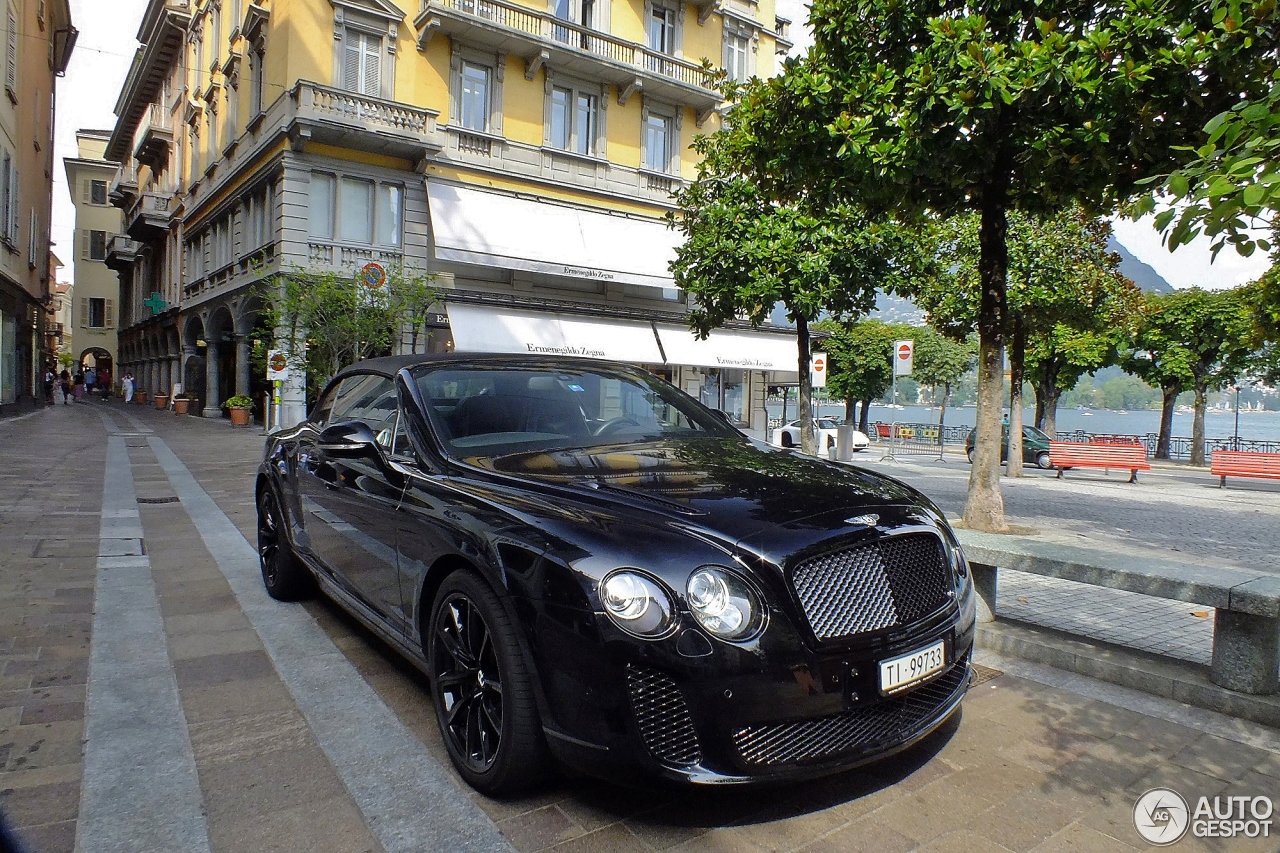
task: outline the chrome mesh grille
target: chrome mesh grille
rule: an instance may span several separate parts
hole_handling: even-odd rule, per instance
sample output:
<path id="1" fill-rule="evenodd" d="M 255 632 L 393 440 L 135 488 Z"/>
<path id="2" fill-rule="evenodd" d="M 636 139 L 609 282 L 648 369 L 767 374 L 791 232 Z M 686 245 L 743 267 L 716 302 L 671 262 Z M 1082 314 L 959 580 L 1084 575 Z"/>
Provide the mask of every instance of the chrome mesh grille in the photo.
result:
<path id="1" fill-rule="evenodd" d="M 626 678 L 632 705 L 643 741 L 653 757 L 664 763 L 674 765 L 692 765 L 701 761 L 702 756 L 690 714 L 680 689 L 671 678 L 656 670 L 629 664 L 626 669 Z"/>
<path id="2" fill-rule="evenodd" d="M 934 534 L 919 533 L 894 536 L 813 558 L 797 566 L 792 575 L 792 582 L 814 634 L 820 639 L 833 639 L 914 622 L 942 606 L 950 589 L 950 575 L 940 540 Z"/>
<path id="3" fill-rule="evenodd" d="M 879 703 L 831 717 L 785 723 L 750 726 L 736 731 L 733 737 L 738 752 L 748 764 L 766 766 L 832 758 L 846 753 L 867 752 L 890 747 L 910 737 L 951 703 L 963 687 L 967 673 L 966 660 L 962 659 L 943 675 L 902 695 L 884 699 Z"/>

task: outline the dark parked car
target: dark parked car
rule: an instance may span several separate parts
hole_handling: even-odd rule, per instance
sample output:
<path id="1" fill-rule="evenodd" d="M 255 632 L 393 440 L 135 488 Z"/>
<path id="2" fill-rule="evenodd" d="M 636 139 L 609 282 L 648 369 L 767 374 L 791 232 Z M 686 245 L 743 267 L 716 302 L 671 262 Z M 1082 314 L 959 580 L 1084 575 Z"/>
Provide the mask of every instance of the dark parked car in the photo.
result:
<path id="1" fill-rule="evenodd" d="M 1043 469 L 1049 469 L 1050 436 L 1034 426 L 1024 425 L 1022 429 L 1023 438 L 1022 445 L 1022 461 L 1027 464 L 1034 464 Z M 1001 462 L 1008 461 L 1009 426 L 1006 422 L 1002 427 L 1002 439 Z M 966 453 L 969 463 L 973 463 L 976 429 L 972 429 L 966 437 Z"/>
<path id="2" fill-rule="evenodd" d="M 322 393 L 309 421 L 269 438 L 256 486 L 261 573 L 272 597 L 291 600 L 319 587 L 427 673 L 446 749 L 463 777 L 482 792 L 502 793 L 530 783 L 552 758 L 581 771 L 618 780 L 658 777 L 692 783 L 737 783 L 818 776 L 889 755 L 929 734 L 956 711 L 969 684 L 975 607 L 969 568 L 942 514 L 920 493 L 888 477 L 809 458 L 747 439 L 718 415 L 655 376 L 629 367 L 577 359 L 422 355 L 374 359 L 343 370 Z"/>

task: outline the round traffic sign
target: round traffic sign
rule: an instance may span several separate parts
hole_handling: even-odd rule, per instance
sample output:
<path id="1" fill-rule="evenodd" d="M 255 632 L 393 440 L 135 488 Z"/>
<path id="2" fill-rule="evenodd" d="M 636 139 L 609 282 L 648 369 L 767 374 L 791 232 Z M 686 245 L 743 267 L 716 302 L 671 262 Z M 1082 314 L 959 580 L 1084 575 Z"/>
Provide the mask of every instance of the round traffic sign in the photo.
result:
<path id="1" fill-rule="evenodd" d="M 910 345 L 902 342 L 897 349 L 897 358 L 905 360 L 910 358 L 912 353 L 912 349 Z"/>
<path id="2" fill-rule="evenodd" d="M 277 372 L 285 370 L 287 366 L 287 357 L 282 353 L 277 352 L 270 357 L 270 370 Z"/>
<path id="3" fill-rule="evenodd" d="M 361 270 L 361 279 L 365 286 L 370 289 L 379 289 L 386 283 L 386 273 L 384 268 L 379 264 L 375 262 L 370 262 L 363 266 Z"/>
<path id="4" fill-rule="evenodd" d="M 825 368 L 825 360 L 821 357 L 815 357 L 813 364 L 813 368 L 815 371 L 822 372 Z"/>

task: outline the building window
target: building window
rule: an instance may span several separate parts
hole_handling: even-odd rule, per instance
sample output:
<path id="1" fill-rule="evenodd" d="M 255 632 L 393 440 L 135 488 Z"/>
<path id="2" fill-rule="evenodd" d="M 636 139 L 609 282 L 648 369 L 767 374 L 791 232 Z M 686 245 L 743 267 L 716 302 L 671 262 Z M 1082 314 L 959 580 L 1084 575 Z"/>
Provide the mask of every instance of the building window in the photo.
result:
<path id="1" fill-rule="evenodd" d="M 461 71 L 460 122 L 464 128 L 483 132 L 488 130 L 491 99 L 491 68 L 469 62 L 463 62 Z"/>
<path id="2" fill-rule="evenodd" d="M 401 245 L 403 198 L 403 188 L 389 184 L 380 184 L 377 189 L 377 198 L 378 202 L 376 216 L 377 244 L 397 248 Z"/>
<path id="3" fill-rule="evenodd" d="M 90 203 L 96 205 L 104 205 L 108 204 L 108 187 L 106 181 L 92 180 L 89 184 Z"/>
<path id="4" fill-rule="evenodd" d="M 309 205 L 311 238 L 319 240 L 333 240 L 336 223 L 338 240 L 363 246 L 376 245 L 399 249 L 403 239 L 404 187 L 398 184 L 380 183 L 365 179 L 352 177 L 337 178 L 323 173 L 312 173 L 310 181 Z"/>
<path id="5" fill-rule="evenodd" d="M 373 235 L 373 194 L 374 186 L 371 181 L 345 177 L 340 181 L 339 196 L 339 237 L 342 241 L 360 244 L 371 244 Z"/>
<path id="6" fill-rule="evenodd" d="M 250 79 L 250 116 L 256 116 L 264 110 L 264 75 L 263 66 L 265 59 L 265 50 L 260 46 L 254 46 L 249 55 Z"/>
<path id="7" fill-rule="evenodd" d="M 749 77 L 748 63 L 749 41 L 747 37 L 735 33 L 725 32 L 725 69 L 730 79 L 740 83 L 746 81 Z"/>
<path id="8" fill-rule="evenodd" d="M 36 209 L 32 207 L 30 214 L 28 245 L 28 254 L 29 266 L 34 269 L 38 263 L 38 242 L 39 224 L 38 215 Z"/>
<path id="9" fill-rule="evenodd" d="M 598 97 L 569 87 L 553 87 L 551 95 L 548 126 L 549 134 L 549 143 L 552 147 L 588 156 L 595 156 L 598 131 Z"/>
<path id="10" fill-rule="evenodd" d="M 312 173 L 310 183 L 309 202 L 310 224 L 310 236 L 331 241 L 334 231 L 335 185 L 334 176 L 318 173 Z"/>
<path id="11" fill-rule="evenodd" d="M 674 55 L 675 51 L 676 19 L 676 10 L 655 6 L 650 9 L 647 39 L 647 45 L 651 50 L 668 55 Z"/>
<path id="12" fill-rule="evenodd" d="M 10 7 L 7 11 L 7 28 L 5 86 L 7 95 L 13 103 L 17 103 L 17 90 L 18 32 L 17 19 L 13 10 Z"/>
<path id="13" fill-rule="evenodd" d="M 651 112 L 646 117 L 644 132 L 644 164 L 646 168 L 655 171 L 668 172 L 671 166 L 672 134 L 673 119 L 669 117 Z"/>
<path id="14" fill-rule="evenodd" d="M 347 27 L 345 31 L 342 59 L 341 85 L 345 90 L 368 96 L 381 97 L 381 58 L 383 41 L 381 37 Z"/>
<path id="15" fill-rule="evenodd" d="M 93 328 L 103 328 L 105 325 L 105 298 L 89 298 L 88 327 Z"/>
<path id="16" fill-rule="evenodd" d="M 107 232 L 98 230 L 82 230 L 82 255 L 85 259 L 99 261 L 106 259 L 106 248 L 108 236 Z"/>

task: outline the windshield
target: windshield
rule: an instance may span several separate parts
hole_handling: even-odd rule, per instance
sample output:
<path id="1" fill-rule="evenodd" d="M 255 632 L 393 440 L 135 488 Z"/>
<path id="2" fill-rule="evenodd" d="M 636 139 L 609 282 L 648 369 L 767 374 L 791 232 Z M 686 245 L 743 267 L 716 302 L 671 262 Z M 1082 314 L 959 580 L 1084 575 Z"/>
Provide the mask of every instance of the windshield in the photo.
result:
<path id="1" fill-rule="evenodd" d="M 838 423 L 833 419 L 827 418 L 817 419 L 816 424 L 818 429 L 829 430 L 834 430 L 838 428 Z"/>
<path id="2" fill-rule="evenodd" d="M 496 457 L 519 452 L 555 450 L 679 437 L 740 436 L 726 422 L 661 380 L 638 372 L 602 369 L 572 370 L 556 368 L 474 365 L 449 365 L 414 374 L 436 433 L 450 454 L 472 460 Z"/>
<path id="3" fill-rule="evenodd" d="M 1038 428 L 1031 426 L 1024 426 L 1023 431 L 1024 437 L 1033 439 L 1047 443 L 1051 441 L 1050 437 Z"/>

